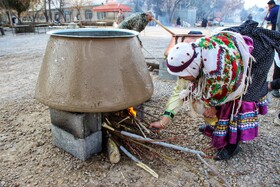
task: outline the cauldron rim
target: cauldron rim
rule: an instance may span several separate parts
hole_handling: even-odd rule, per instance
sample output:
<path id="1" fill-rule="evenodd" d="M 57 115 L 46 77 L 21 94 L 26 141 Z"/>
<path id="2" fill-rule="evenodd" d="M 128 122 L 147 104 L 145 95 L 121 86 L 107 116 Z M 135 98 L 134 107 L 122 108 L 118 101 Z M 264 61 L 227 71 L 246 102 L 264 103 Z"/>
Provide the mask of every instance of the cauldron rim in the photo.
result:
<path id="1" fill-rule="evenodd" d="M 50 31 L 46 33 L 52 36 L 62 37 L 71 38 L 126 38 L 133 37 L 139 35 L 139 32 L 133 30 L 123 29 L 102 28 L 93 28 L 95 29 L 89 28 L 83 28 L 79 29 L 69 29 Z M 121 32 L 125 34 L 123 35 L 111 35 L 97 36 L 93 36 L 69 35 L 69 33 L 86 33 L 88 32 Z"/>

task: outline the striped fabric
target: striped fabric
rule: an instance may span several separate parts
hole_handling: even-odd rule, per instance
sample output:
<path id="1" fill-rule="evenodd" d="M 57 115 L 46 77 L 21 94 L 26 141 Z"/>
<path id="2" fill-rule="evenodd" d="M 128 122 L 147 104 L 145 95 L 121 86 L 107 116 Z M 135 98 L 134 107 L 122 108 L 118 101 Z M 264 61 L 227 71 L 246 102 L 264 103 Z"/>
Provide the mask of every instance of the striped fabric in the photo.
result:
<path id="1" fill-rule="evenodd" d="M 220 107 L 217 114 L 219 121 L 213 126 L 208 126 L 205 131 L 206 135 L 212 138 L 211 145 L 219 149 L 229 144 L 235 144 L 241 141 L 248 141 L 252 140 L 258 136 L 258 131 L 259 121 L 258 116 L 259 114 L 263 115 L 267 113 L 267 107 L 265 98 L 262 98 L 260 102 L 246 102 L 242 101 L 241 107 L 236 112 L 239 100 L 236 100 L 235 103 L 233 101 L 225 104 Z M 237 113 L 238 113 L 231 118 L 231 115 Z M 231 109 L 234 108 L 234 111 Z"/>

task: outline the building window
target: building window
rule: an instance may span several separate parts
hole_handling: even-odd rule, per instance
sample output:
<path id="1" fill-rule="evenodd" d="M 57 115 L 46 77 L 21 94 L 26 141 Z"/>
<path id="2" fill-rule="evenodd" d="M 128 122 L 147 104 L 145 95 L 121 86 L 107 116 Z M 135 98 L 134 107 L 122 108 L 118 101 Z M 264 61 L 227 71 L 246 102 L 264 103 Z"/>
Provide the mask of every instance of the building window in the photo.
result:
<path id="1" fill-rule="evenodd" d="M 64 21 L 69 22 L 71 21 L 71 17 L 72 13 L 71 11 L 64 11 L 65 18 L 66 20 Z"/>
<path id="2" fill-rule="evenodd" d="M 97 12 L 97 19 L 100 20 L 105 18 L 103 17 L 107 16 L 105 14 L 107 13 L 103 12 Z"/>
<path id="3" fill-rule="evenodd" d="M 85 19 L 87 20 L 91 20 L 93 15 L 91 10 L 85 10 Z"/>

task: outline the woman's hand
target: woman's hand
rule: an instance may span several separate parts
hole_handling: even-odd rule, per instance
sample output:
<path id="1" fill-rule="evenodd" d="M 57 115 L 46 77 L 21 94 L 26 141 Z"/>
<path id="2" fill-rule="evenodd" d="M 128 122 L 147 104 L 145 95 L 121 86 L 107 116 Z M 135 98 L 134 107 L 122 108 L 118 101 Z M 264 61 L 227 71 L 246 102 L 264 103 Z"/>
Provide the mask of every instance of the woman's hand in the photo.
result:
<path id="1" fill-rule="evenodd" d="M 161 124 L 161 121 L 157 121 L 152 123 L 151 123 L 149 127 L 153 132 L 157 132 L 163 129 L 164 128 Z"/>
<path id="2" fill-rule="evenodd" d="M 211 118 L 216 117 L 216 115 L 217 111 L 215 107 L 206 107 L 204 112 L 203 115 L 203 116 L 207 118 Z"/>
<path id="3" fill-rule="evenodd" d="M 158 132 L 163 129 L 164 129 L 167 124 L 168 126 L 168 124 L 170 121 L 171 120 L 167 117 L 163 116 L 161 120 L 159 121 L 154 122 L 150 124 L 149 128 L 154 132 Z"/>
<path id="4" fill-rule="evenodd" d="M 268 82 L 268 91 L 272 91 L 273 90 L 272 87 L 271 82 Z"/>

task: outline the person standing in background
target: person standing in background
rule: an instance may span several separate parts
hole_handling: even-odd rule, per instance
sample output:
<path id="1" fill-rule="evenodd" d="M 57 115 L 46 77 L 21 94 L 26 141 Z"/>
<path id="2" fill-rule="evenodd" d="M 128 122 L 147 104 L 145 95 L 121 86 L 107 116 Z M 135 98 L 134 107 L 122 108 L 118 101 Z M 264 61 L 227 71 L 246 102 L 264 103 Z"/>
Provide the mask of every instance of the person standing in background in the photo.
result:
<path id="1" fill-rule="evenodd" d="M 207 18 L 203 18 L 201 25 L 202 27 L 206 28 L 208 24 L 208 22 Z"/>
<path id="2" fill-rule="evenodd" d="M 181 21 L 179 16 L 176 21 L 176 26 L 181 26 Z"/>
<path id="3" fill-rule="evenodd" d="M 252 14 L 250 13 L 247 18 L 248 20 L 252 20 Z"/>
<path id="4" fill-rule="evenodd" d="M 0 13 L 0 31 L 3 37 L 4 34 L 5 35 L 2 23 L 2 15 Z"/>
<path id="5" fill-rule="evenodd" d="M 268 82 L 268 90 L 271 91 L 275 89 L 280 89 L 280 79 L 276 79 L 270 82 Z M 279 112 L 277 116 L 274 120 L 274 124 L 280 126 L 280 114 Z"/>
<path id="6" fill-rule="evenodd" d="M 280 31 L 280 11 L 278 10 L 277 18 L 276 23 L 276 31 Z"/>
<path id="7" fill-rule="evenodd" d="M 268 4 L 269 12 L 265 19 L 266 21 L 270 22 L 272 26 L 271 30 L 276 30 L 276 26 L 278 22 L 278 25 L 277 29 L 279 32 L 279 22 L 280 20 L 277 20 L 278 16 L 279 9 L 279 5 L 276 5 L 275 1 L 274 0 L 270 0 L 267 4 Z M 273 80 L 280 78 L 280 69 L 274 61 L 274 69 L 273 76 Z M 277 98 L 280 98 L 280 96 L 279 89 L 276 89 L 272 91 L 272 95 Z"/>
<path id="8" fill-rule="evenodd" d="M 270 0 L 267 4 L 268 4 L 269 13 L 268 14 L 265 18 L 265 20 L 271 23 L 272 27 L 271 31 L 272 30 L 276 30 L 276 25 L 278 13 L 279 7 L 279 5 L 276 5 L 275 1 L 274 0 Z"/>
<path id="9" fill-rule="evenodd" d="M 16 25 L 16 18 L 17 20 L 16 16 L 13 15 L 12 17 L 12 21 L 13 25 Z"/>
<path id="10" fill-rule="evenodd" d="M 116 19 L 116 23 L 119 24 L 125 19 L 125 16 L 123 11 L 121 10 L 123 9 L 120 9 Z"/>

